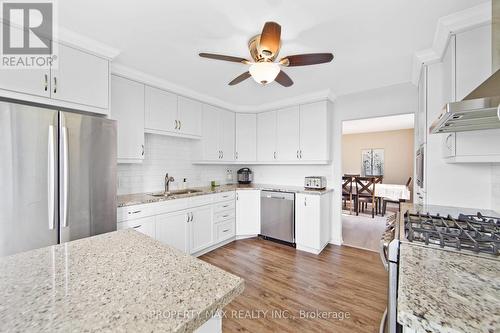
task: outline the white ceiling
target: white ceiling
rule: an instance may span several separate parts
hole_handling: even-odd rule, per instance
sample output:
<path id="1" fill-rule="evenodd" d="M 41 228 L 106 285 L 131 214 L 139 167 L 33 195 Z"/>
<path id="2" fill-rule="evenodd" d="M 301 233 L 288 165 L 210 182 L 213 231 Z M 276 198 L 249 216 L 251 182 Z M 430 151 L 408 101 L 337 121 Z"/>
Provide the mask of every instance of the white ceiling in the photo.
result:
<path id="1" fill-rule="evenodd" d="M 343 125 L 342 134 L 350 134 L 363 133 L 376 132 L 397 130 L 406 129 L 414 129 L 414 114 L 404 114 L 401 115 L 382 117 L 363 119 L 358 120 L 344 121 L 342 125 Z"/>
<path id="2" fill-rule="evenodd" d="M 58 2 L 59 20 L 61 26 L 121 50 L 116 62 L 231 104 L 253 106 L 327 89 L 338 95 L 411 81 L 412 56 L 416 51 L 431 47 L 438 18 L 488 0 L 320 0 L 258 0 L 253 2 L 237 0 L 189 0 L 175 1 L 143 0 L 65 0 Z M 329 64 L 285 69 L 295 83 L 291 88 L 284 88 L 275 83 L 261 87 L 251 79 L 231 88 L 227 83 L 248 69 L 246 65 L 198 58 L 198 52 L 212 52 L 248 58 L 247 40 L 259 32 L 267 20 L 274 20 L 282 25 L 282 45 L 280 56 L 292 54 L 318 52 L 333 52 L 336 58 Z"/>

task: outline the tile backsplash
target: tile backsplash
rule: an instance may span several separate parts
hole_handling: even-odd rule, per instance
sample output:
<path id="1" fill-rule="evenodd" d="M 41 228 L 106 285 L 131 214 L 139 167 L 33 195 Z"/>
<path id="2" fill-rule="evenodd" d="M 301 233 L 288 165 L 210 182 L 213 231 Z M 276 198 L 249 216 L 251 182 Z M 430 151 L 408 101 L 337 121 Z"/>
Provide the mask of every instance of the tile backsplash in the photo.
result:
<path id="1" fill-rule="evenodd" d="M 119 195 L 123 194 L 162 191 L 164 187 L 164 179 L 166 171 L 176 179 L 171 185 L 172 190 L 180 187 L 184 178 L 186 178 L 189 187 L 206 186 L 210 185 L 210 181 L 215 180 L 223 184 L 227 183 L 226 178 L 226 170 L 232 170 L 234 179 L 236 181 L 236 168 L 232 166 L 216 165 L 198 165 L 192 164 L 195 159 L 195 155 L 197 142 L 195 140 L 150 134 L 146 134 L 145 139 L 145 158 L 142 164 L 118 164 L 118 187 L 117 192 Z"/>

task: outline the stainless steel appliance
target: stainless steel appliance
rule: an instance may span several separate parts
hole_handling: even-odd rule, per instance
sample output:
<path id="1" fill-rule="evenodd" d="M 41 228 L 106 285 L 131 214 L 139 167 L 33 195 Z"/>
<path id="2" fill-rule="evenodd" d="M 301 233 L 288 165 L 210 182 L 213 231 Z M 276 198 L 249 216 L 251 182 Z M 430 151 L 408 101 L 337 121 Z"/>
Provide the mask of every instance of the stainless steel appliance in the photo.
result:
<path id="1" fill-rule="evenodd" d="M 327 186 L 327 182 L 326 177 L 322 176 L 307 176 L 309 177 L 305 177 L 304 186 L 307 189 L 325 189 Z"/>
<path id="2" fill-rule="evenodd" d="M 397 321 L 397 299 L 399 252 L 401 242 L 413 243 L 419 246 L 425 246 L 448 251 L 454 251 L 492 258 L 500 259 L 500 217 L 491 216 L 494 212 L 486 211 L 482 213 L 469 209 L 452 207 L 430 206 L 423 206 L 420 210 L 415 209 L 398 214 L 396 218 L 389 222 L 380 244 L 380 253 L 381 259 L 388 273 L 388 302 L 386 311 L 380 325 L 380 333 L 387 333 L 400 332 L 401 328 Z"/>
<path id="3" fill-rule="evenodd" d="M 492 4 L 492 74 L 488 79 L 475 89 L 461 101 L 447 104 L 438 118 L 433 123 L 430 128 L 430 133 L 436 133 L 455 132 L 486 129 L 500 128 L 500 1 L 494 0 Z"/>
<path id="4" fill-rule="evenodd" d="M 251 170 L 251 169 L 244 167 L 246 168 L 242 168 L 237 171 L 237 177 L 238 183 L 243 184 L 248 184 L 252 182 L 253 180 L 253 174 Z"/>
<path id="5" fill-rule="evenodd" d="M 280 241 L 295 246 L 295 194 L 288 192 L 280 192 L 263 190 L 261 193 L 261 236 L 274 240 Z"/>
<path id="6" fill-rule="evenodd" d="M 116 123 L 112 120 L 18 104 L 0 102 L 0 256 L 6 255 L 116 230 Z"/>
<path id="7" fill-rule="evenodd" d="M 422 145 L 417 149 L 416 154 L 416 183 L 419 188 L 424 188 L 424 180 L 425 162 L 424 158 L 425 154 L 425 147 L 426 146 Z"/>

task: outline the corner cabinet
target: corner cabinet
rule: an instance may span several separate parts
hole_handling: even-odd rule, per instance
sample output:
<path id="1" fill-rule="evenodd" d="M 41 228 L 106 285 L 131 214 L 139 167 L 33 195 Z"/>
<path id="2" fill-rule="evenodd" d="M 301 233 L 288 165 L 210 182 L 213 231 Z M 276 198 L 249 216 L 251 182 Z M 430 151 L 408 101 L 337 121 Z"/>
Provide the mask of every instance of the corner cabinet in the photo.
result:
<path id="1" fill-rule="evenodd" d="M 331 121 L 328 110 L 328 101 L 321 101 L 319 102 L 301 105 L 278 110 L 260 113 L 257 116 L 257 160 L 260 162 L 270 162 L 302 164 L 327 164 L 330 160 L 330 143 L 329 126 Z"/>
<path id="2" fill-rule="evenodd" d="M 111 99 L 112 105 L 111 114 L 111 118 L 117 120 L 117 155 L 118 163 L 141 163 L 144 159 L 144 93 L 145 85 L 119 76 L 112 75 L 111 80 Z"/>
<path id="3" fill-rule="evenodd" d="M 248 114 L 237 113 L 235 116 L 235 161 L 257 161 L 257 114 Z"/>
<path id="4" fill-rule="evenodd" d="M 0 70 L 0 97 L 26 101 L 101 114 L 108 114 L 109 108 L 109 85 L 110 81 L 109 60 L 59 43 L 58 48 L 59 52 L 57 67 L 45 69 Z"/>

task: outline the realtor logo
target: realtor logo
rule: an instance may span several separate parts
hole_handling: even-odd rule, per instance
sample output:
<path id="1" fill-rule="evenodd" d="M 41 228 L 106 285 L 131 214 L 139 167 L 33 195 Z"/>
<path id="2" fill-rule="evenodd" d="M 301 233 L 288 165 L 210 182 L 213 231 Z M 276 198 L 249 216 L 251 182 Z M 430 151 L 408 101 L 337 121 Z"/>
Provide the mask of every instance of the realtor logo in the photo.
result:
<path id="1" fill-rule="evenodd" d="M 23 2 L 12 0 L 2 1 L 2 8 L 1 12 L 2 16 L 2 51 L 1 68 L 44 68 L 53 67 L 53 63 L 56 58 L 54 54 L 54 11 L 54 5 L 52 1 L 27 2 Z"/>

